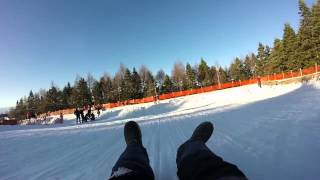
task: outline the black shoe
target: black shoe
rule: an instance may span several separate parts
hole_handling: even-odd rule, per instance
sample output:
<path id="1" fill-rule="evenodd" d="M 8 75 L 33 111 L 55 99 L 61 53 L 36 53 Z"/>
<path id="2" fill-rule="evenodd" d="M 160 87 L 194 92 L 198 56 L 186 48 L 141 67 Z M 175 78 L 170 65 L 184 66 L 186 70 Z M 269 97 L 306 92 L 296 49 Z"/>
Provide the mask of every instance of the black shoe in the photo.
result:
<path id="1" fill-rule="evenodd" d="M 211 136 L 213 132 L 213 130 L 214 128 L 212 123 L 210 122 L 204 122 L 197 126 L 197 127 L 194 131 L 191 138 L 189 139 L 192 141 L 199 140 L 203 142 L 204 143 L 206 143 Z"/>
<path id="2" fill-rule="evenodd" d="M 142 145 L 142 140 L 141 131 L 139 126 L 136 122 L 132 121 L 130 121 L 125 124 L 124 131 L 125 140 L 127 145 L 135 144 Z"/>

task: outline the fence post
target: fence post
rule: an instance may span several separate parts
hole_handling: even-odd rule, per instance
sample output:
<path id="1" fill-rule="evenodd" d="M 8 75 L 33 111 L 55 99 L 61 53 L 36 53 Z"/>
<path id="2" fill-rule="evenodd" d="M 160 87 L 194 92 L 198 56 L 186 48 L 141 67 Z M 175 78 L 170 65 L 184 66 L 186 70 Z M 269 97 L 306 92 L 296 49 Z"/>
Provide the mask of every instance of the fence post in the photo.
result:
<path id="1" fill-rule="evenodd" d="M 241 87 L 241 80 L 239 80 L 239 83 Z"/>
<path id="2" fill-rule="evenodd" d="M 302 73 L 302 69 L 300 67 L 300 76 L 304 75 Z"/>
<path id="3" fill-rule="evenodd" d="M 293 78 L 293 71 L 291 69 L 291 78 Z"/>
<path id="4" fill-rule="evenodd" d="M 283 80 L 285 78 L 284 73 L 282 70 L 282 74 Z"/>
<path id="5" fill-rule="evenodd" d="M 270 75 L 268 73 L 268 81 L 270 81 Z"/>
<path id="6" fill-rule="evenodd" d="M 315 69 L 316 73 L 318 73 L 317 64 L 316 62 L 315 64 Z"/>
<path id="7" fill-rule="evenodd" d="M 274 80 L 276 80 L 276 73 L 274 73 Z"/>

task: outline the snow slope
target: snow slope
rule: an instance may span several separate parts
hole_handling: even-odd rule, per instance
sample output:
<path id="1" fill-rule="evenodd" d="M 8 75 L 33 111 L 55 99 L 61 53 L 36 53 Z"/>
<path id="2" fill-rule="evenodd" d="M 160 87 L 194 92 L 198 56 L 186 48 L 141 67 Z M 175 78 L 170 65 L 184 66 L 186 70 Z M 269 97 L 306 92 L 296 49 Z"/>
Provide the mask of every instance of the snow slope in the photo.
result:
<path id="1" fill-rule="evenodd" d="M 320 162 L 320 157 L 318 153 L 320 149 L 320 107 L 318 106 L 320 98 L 320 83 L 314 81 L 308 84 L 295 84 L 258 88 L 254 85 L 235 88 L 163 101 L 156 105 L 152 103 L 121 107 L 106 111 L 102 115 L 96 122 L 80 125 L 75 125 L 72 115 L 68 116 L 65 125 L 0 127 L 0 179 L 106 179 L 110 174 L 112 167 L 125 147 L 123 136 L 123 123 L 130 120 L 137 120 L 141 126 L 143 137 L 143 142 L 148 152 L 151 164 L 157 179 L 176 179 L 176 166 L 175 161 L 176 151 L 180 144 L 190 137 L 195 127 L 202 121 L 210 121 L 214 123 L 215 129 L 214 135 L 207 143 L 208 147 L 226 160 L 236 164 L 251 179 L 317 179 L 320 175 L 320 170 L 317 162 Z"/>

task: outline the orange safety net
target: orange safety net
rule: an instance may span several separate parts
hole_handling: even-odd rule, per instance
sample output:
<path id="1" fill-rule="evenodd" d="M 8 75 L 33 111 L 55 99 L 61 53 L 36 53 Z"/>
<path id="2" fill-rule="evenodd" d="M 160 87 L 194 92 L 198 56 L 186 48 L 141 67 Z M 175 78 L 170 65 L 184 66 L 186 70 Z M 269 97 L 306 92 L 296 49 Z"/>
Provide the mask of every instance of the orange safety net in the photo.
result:
<path id="1" fill-rule="evenodd" d="M 169 99 L 179 97 L 208 92 L 224 89 L 253 84 L 257 83 L 257 78 L 252 78 L 254 79 L 250 79 L 241 81 L 236 81 L 228 82 L 218 85 L 214 85 L 210 86 L 191 89 L 180 91 L 169 93 L 162 94 L 158 96 L 158 99 L 161 100 Z M 312 66 L 312 67 L 301 70 L 295 71 L 285 72 L 277 74 L 268 75 L 268 76 L 261 77 L 261 81 L 269 81 L 286 79 L 296 77 L 303 75 L 313 74 L 314 73 L 319 72 L 320 68 L 320 66 Z M 139 99 L 133 99 L 115 103 L 111 103 L 103 104 L 102 107 L 106 109 L 110 109 L 121 106 L 136 104 L 155 102 L 157 100 L 156 96 L 150 96 L 152 97 L 147 97 Z M 52 115 L 59 115 L 60 113 L 67 114 L 73 114 L 73 113 L 75 109 L 66 109 L 57 111 L 49 113 Z"/>

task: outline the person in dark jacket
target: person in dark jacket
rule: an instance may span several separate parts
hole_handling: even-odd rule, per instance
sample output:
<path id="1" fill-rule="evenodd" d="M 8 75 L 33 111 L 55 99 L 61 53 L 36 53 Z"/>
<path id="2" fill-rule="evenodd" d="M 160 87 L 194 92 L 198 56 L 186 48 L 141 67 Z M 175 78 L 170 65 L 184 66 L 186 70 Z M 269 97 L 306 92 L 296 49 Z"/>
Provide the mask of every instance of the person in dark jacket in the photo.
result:
<path id="1" fill-rule="evenodd" d="M 87 120 L 84 114 L 84 110 L 82 109 L 79 110 L 81 118 L 81 123 L 88 121 Z"/>
<path id="2" fill-rule="evenodd" d="M 195 129 L 190 139 L 189 139 L 179 147 L 177 154 L 176 161 L 178 170 L 177 174 L 180 180 L 247 180 L 246 176 L 234 165 L 225 161 L 220 157 L 213 153 L 205 144 L 211 136 L 214 128 L 211 122 L 203 122 Z M 154 180 L 154 175 L 149 163 L 149 160 L 147 152 L 142 143 L 142 138 L 141 131 L 138 124 L 134 121 L 130 121 L 125 124 L 124 131 L 124 135 L 127 146 L 124 152 L 123 152 L 114 166 L 109 180 L 130 180 L 135 179 Z"/>
<path id="3" fill-rule="evenodd" d="M 76 124 L 79 123 L 80 123 L 80 113 L 79 108 L 75 108 L 77 109 L 74 111 L 74 113 L 76 116 Z"/>

